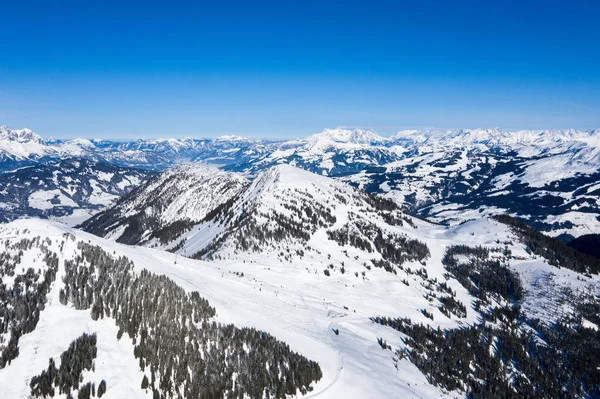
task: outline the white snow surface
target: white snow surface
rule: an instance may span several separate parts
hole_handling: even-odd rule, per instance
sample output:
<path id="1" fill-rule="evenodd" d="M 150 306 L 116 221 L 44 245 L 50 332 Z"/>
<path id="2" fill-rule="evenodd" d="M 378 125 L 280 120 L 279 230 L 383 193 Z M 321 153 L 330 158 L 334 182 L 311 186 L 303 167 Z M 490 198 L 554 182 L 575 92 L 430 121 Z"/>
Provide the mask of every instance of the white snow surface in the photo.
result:
<path id="1" fill-rule="evenodd" d="M 44 210 L 50 209 L 57 206 L 77 207 L 78 204 L 59 190 L 55 189 L 56 190 L 41 190 L 34 192 L 29 196 L 28 201 L 29 206 L 33 208 Z M 54 201 L 55 203 L 51 202 Z"/>

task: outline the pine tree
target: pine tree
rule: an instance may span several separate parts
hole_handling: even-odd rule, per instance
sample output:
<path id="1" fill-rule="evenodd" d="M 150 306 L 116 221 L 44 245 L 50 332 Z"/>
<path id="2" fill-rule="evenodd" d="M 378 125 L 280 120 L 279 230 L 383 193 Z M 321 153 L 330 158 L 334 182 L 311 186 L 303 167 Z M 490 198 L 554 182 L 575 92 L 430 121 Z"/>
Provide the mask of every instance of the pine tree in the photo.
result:
<path id="1" fill-rule="evenodd" d="M 98 398 L 101 398 L 104 394 L 106 391 L 106 381 L 103 379 L 100 383 L 97 390 L 97 394 Z"/>

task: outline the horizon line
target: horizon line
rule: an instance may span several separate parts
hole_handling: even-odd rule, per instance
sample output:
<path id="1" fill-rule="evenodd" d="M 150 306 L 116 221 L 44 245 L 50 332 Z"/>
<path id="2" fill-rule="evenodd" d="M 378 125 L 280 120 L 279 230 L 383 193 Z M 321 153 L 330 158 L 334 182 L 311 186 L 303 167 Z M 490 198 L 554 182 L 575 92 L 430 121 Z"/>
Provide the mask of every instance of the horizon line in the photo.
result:
<path id="1" fill-rule="evenodd" d="M 162 140 L 214 140 L 229 137 L 236 137 L 242 139 L 246 139 L 272 141 L 291 141 L 305 139 L 311 136 L 321 134 L 328 130 L 365 131 L 370 131 L 385 139 L 388 139 L 401 132 L 412 130 L 427 132 L 444 132 L 461 131 L 468 132 L 476 130 L 498 130 L 505 133 L 534 132 L 567 131 L 588 132 L 600 130 L 600 127 L 580 129 L 574 128 L 505 128 L 496 126 L 482 127 L 439 127 L 423 125 L 409 126 L 367 126 L 341 125 L 333 128 L 327 127 L 318 132 L 309 133 L 303 136 L 296 136 L 287 138 L 263 136 L 252 133 L 231 132 L 225 133 L 198 133 L 191 135 L 167 136 L 140 136 L 136 134 L 129 135 L 130 138 L 121 139 L 117 138 L 105 138 L 101 136 L 105 135 L 118 134 L 122 136 L 127 136 L 127 134 L 119 133 L 93 133 L 83 136 L 65 137 L 49 135 L 45 136 L 36 132 L 35 130 L 26 127 L 18 128 L 12 128 L 7 125 L 0 125 L 0 128 L 5 128 L 11 131 L 18 131 L 27 130 L 32 132 L 45 140 L 49 140 L 70 141 L 80 139 L 95 141 L 128 142 L 142 140 L 153 140 L 157 141 Z M 389 130 L 393 130 L 392 133 L 384 134 L 377 132 L 377 129 Z"/>

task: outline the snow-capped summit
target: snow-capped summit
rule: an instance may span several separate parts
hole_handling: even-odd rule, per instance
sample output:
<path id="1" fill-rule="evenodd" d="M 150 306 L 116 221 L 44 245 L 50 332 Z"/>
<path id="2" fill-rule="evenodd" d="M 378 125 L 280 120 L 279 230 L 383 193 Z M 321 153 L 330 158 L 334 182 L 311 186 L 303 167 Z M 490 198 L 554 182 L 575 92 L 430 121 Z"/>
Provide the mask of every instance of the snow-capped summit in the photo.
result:
<path id="1" fill-rule="evenodd" d="M 25 166 L 36 162 L 36 160 L 45 156 L 52 152 L 46 142 L 38 135 L 29 129 L 25 129 L 13 130 L 5 126 L 0 126 L 0 160 L 2 164 L 0 164 L 0 171 L 4 169 L 8 169 L 13 166 Z M 8 167 L 3 167 L 2 163 L 8 165 Z"/>
<path id="2" fill-rule="evenodd" d="M 255 139 L 248 137 L 236 135 L 223 135 L 216 138 L 215 141 L 230 142 L 248 142 L 255 141 Z"/>
<path id="3" fill-rule="evenodd" d="M 13 130 L 5 126 L 0 126 L 0 140 L 6 140 L 15 141 L 21 143 L 27 143 L 31 142 L 38 143 L 42 143 L 43 139 L 37 134 L 31 130 L 26 128 L 22 129 Z"/>
<path id="4" fill-rule="evenodd" d="M 292 188 L 303 187 L 309 182 L 317 184 L 340 184 L 326 177 L 318 175 L 297 167 L 292 166 L 288 164 L 281 164 L 269 168 L 259 173 L 252 183 L 257 186 L 267 186 L 278 185 L 281 187 Z"/>
<path id="5" fill-rule="evenodd" d="M 82 138 L 75 138 L 77 139 L 69 140 L 68 142 L 74 145 L 78 145 L 78 146 L 91 148 L 95 146 L 95 143 L 92 141 L 88 139 Z"/>
<path id="6" fill-rule="evenodd" d="M 336 144 L 349 144 L 372 145 L 376 145 L 384 143 L 387 140 L 372 130 L 364 130 L 360 129 L 350 130 L 342 128 L 337 128 L 335 129 L 326 129 L 319 133 L 311 135 L 307 139 L 311 146 L 316 147 L 324 147 Z"/>

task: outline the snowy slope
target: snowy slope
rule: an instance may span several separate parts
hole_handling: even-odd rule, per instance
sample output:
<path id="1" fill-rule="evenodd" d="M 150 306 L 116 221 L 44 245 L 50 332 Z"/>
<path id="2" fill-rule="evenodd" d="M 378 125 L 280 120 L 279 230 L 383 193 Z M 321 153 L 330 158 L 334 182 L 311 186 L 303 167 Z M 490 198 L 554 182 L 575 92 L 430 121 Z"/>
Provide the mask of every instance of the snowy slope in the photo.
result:
<path id="1" fill-rule="evenodd" d="M 211 218 L 176 232 L 166 240 L 152 239 L 142 244 L 152 247 L 163 248 L 184 256 L 233 261 L 239 260 L 262 263 L 268 259 L 284 265 L 307 261 L 311 266 L 306 271 L 319 275 L 341 277 L 354 275 L 363 283 L 388 271 L 402 280 L 414 278 L 428 281 L 444 275 L 445 271 L 440 262 L 448 246 L 466 244 L 470 245 L 483 244 L 500 246 L 520 240 L 499 222 L 479 219 L 450 230 L 415 219 L 404 214 L 390 202 L 377 200 L 367 194 L 327 177 L 319 176 L 285 164 L 265 170 L 249 185 L 225 202 Z M 511 249 L 520 260 L 533 258 L 519 245 Z M 435 313 L 439 304 L 433 300 L 431 311 Z M 389 245 L 398 248 L 401 254 L 389 250 Z M 468 304 L 472 301 L 463 295 L 461 301 Z M 578 279 L 576 273 L 571 273 L 568 280 Z M 474 315 L 467 311 L 467 322 Z M 544 263 L 534 262 L 537 268 Z"/>
<path id="2" fill-rule="evenodd" d="M 363 397 L 367 395 L 382 397 L 409 395 L 416 397 L 440 397 L 441 392 L 428 384 L 425 378 L 409 362 L 398 371 L 389 362 L 389 358 L 379 347 L 375 338 L 380 330 L 367 317 L 393 298 L 402 299 L 403 293 L 394 289 L 402 285 L 389 273 L 381 273 L 382 279 L 364 283 L 364 289 L 349 286 L 357 277 L 330 279 L 308 273 L 301 265 L 281 267 L 280 263 L 267 260 L 263 263 L 237 262 L 207 262 L 185 259 L 169 253 L 143 248 L 128 247 L 47 222 L 28 220 L 2 226 L 1 240 L 14 237 L 15 230 L 27 229 L 28 233 L 20 236 L 31 237 L 39 235 L 50 238 L 56 246 L 61 244 L 65 231 L 74 234 L 77 240 L 89 240 L 109 252 L 128 257 L 135 263 L 136 269 L 146 268 L 156 273 L 167 275 L 187 290 L 198 290 L 217 310 L 218 320 L 262 329 L 289 343 L 293 349 L 319 362 L 323 371 L 323 378 L 308 397 Z M 20 344 L 21 354 L 13 364 L 0 371 L 1 385 L 12 387 L 8 397 L 26 397 L 26 381 L 43 368 L 49 356 L 57 356 L 71 339 L 85 332 L 98 332 L 100 338 L 106 338 L 105 345 L 99 349 L 99 359 L 107 359 L 101 370 L 97 368 L 94 377 L 106 379 L 109 387 L 122 387 L 136 397 L 143 397 L 143 391 L 135 389 L 142 377 L 132 355 L 133 347 L 125 340 L 115 341 L 116 329 L 109 320 L 93 321 L 82 311 L 76 311 L 59 303 L 56 285 L 51 294 L 51 301 L 43 312 L 38 329 L 22 338 Z M 386 288 L 373 297 L 370 306 L 361 305 L 365 290 L 372 290 L 380 284 Z M 76 242 L 68 242 L 62 251 L 61 259 L 67 259 L 75 253 Z M 391 379 L 389 384 L 376 384 L 383 375 Z M 337 328 L 342 331 L 338 337 L 333 334 L 331 328 Z M 112 397 L 119 397 L 119 390 L 112 390 Z M 70 334 L 61 336 L 67 327 Z M 23 381 L 18 385 L 7 381 Z M 59 340 L 46 338 L 62 336 Z"/>

